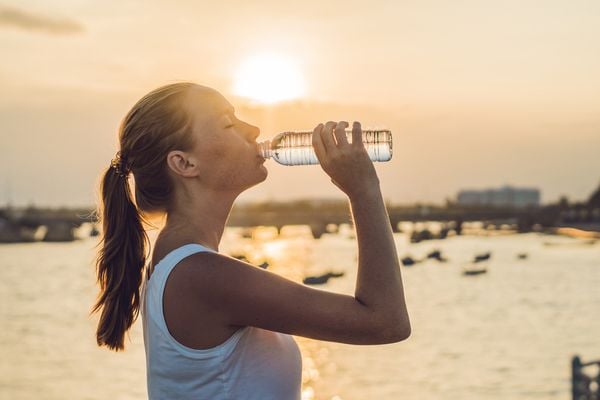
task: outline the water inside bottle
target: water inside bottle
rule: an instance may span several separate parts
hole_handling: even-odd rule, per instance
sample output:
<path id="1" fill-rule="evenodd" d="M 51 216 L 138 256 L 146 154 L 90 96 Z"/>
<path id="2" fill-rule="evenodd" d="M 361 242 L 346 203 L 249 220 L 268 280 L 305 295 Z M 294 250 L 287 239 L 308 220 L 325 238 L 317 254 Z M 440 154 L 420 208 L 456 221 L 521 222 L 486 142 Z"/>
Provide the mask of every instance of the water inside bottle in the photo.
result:
<path id="1" fill-rule="evenodd" d="M 272 158 L 279 163 L 285 165 L 305 165 L 320 164 L 312 146 L 301 146 L 299 147 L 284 147 L 273 150 L 272 154 Z"/>

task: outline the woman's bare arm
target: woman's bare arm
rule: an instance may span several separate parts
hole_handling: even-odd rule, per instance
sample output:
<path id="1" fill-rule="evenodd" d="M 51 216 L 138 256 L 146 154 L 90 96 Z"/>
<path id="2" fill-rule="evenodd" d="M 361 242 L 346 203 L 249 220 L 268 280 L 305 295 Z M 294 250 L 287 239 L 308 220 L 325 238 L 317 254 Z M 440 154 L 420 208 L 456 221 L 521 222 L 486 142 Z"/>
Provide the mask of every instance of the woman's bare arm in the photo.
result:
<path id="1" fill-rule="evenodd" d="M 358 241 L 359 251 L 358 270 L 355 294 L 355 298 L 382 318 L 388 318 L 392 326 L 401 332 L 401 336 L 409 337 L 411 328 L 405 300 L 401 273 L 389 218 L 379 189 L 371 192 L 355 196 L 351 200 L 351 207 Z"/>
<path id="2" fill-rule="evenodd" d="M 359 256 L 357 280 L 355 294 L 355 298 L 383 319 L 387 318 L 395 329 L 401 332 L 401 336 L 408 336 L 410 332 L 410 323 L 405 301 L 400 269 L 389 218 L 383 200 L 376 171 L 362 142 L 362 130 L 359 122 L 354 122 L 352 130 L 352 144 L 348 143 L 345 130 L 349 125 L 345 122 L 328 122 L 325 126 L 317 127 L 313 136 L 313 144 L 322 167 L 336 185 L 349 196 L 359 247 Z"/>

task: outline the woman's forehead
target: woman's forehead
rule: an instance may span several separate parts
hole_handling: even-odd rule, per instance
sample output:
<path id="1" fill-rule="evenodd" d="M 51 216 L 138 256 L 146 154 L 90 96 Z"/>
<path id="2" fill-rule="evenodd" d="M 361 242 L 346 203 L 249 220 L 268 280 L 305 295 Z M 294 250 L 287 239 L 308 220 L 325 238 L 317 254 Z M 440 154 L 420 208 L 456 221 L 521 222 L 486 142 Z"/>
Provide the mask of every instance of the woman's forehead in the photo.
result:
<path id="1" fill-rule="evenodd" d="M 215 90 L 207 87 L 200 86 L 191 90 L 190 97 L 188 97 L 190 105 L 194 110 L 214 114 L 221 114 L 225 111 L 234 108 L 231 104 L 222 94 Z"/>
<path id="2" fill-rule="evenodd" d="M 197 89 L 195 87 L 189 95 L 187 101 L 187 106 L 188 110 L 194 118 L 197 125 L 203 125 L 211 121 L 217 120 L 221 118 L 225 115 L 233 111 L 233 106 L 218 92 L 209 88 L 201 87 Z"/>

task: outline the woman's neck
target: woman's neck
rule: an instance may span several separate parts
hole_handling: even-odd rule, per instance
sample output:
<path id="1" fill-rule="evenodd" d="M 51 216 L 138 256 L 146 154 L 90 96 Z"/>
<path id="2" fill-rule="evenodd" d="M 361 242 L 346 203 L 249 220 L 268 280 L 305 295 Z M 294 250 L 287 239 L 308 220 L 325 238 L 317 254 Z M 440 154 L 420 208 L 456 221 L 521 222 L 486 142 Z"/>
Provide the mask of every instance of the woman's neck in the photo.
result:
<path id="1" fill-rule="evenodd" d="M 205 191 L 193 197 L 187 196 L 180 197 L 167 214 L 167 219 L 163 230 L 169 237 L 195 243 L 199 243 L 217 251 L 234 201 L 237 195 L 220 193 L 213 193 Z"/>

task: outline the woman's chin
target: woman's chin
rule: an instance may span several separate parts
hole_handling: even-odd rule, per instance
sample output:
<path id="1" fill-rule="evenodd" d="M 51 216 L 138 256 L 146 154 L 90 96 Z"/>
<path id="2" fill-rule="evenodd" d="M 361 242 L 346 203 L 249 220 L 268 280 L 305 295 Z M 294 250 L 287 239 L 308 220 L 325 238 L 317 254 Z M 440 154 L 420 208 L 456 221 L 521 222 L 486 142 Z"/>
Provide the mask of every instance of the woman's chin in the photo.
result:
<path id="1" fill-rule="evenodd" d="M 245 187 L 247 188 L 253 187 L 263 182 L 267 179 L 268 175 L 268 171 L 264 165 L 260 165 L 258 169 L 259 172 L 256 175 L 256 177 L 249 186 Z"/>
<path id="2" fill-rule="evenodd" d="M 262 180 L 259 182 L 263 182 L 266 179 L 268 175 L 268 171 L 266 167 L 264 165 L 260 165 L 260 169 L 264 172 L 263 175 L 264 175 Z"/>

